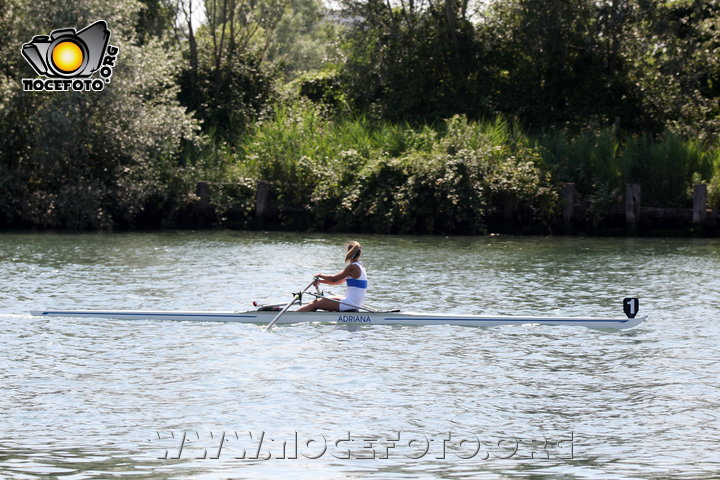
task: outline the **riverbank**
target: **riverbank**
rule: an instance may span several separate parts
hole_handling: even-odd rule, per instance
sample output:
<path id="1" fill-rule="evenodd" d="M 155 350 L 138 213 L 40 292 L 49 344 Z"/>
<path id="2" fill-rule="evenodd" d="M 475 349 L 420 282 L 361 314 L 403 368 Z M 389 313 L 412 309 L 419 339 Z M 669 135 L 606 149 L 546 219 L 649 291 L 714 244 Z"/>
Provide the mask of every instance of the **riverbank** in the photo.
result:
<path id="1" fill-rule="evenodd" d="M 523 224 L 514 216 L 515 208 L 512 198 L 489 216 L 485 233 L 521 234 L 653 236 L 718 236 L 720 232 L 720 215 L 717 210 L 707 208 L 707 185 L 699 184 L 694 187 L 693 208 L 662 208 L 643 206 L 640 186 L 636 184 L 627 184 L 625 203 L 610 206 L 604 218 L 591 218 L 592 206 L 579 197 L 572 182 L 562 186 L 554 217 L 550 223 Z M 197 200 L 188 218 L 188 227 L 246 229 L 254 230 L 263 229 L 288 230 L 287 221 L 291 218 L 292 225 L 304 231 L 316 231 L 313 211 L 300 205 L 283 203 L 282 197 L 272 185 L 266 182 L 257 182 L 254 198 L 246 197 L 239 203 L 226 210 L 219 210 L 220 205 L 212 200 L 233 186 L 199 182 L 196 189 Z M 392 225 L 387 224 L 387 231 L 364 232 L 385 234 L 404 233 L 392 230 Z M 322 231 L 343 232 L 331 227 Z M 362 230 L 348 230 L 356 233 Z"/>
<path id="2" fill-rule="evenodd" d="M 61 176 L 36 175 L 36 170 L 13 182 L 0 201 L 0 228 L 75 229 L 79 230 L 112 229 L 216 228 L 452 235 L 513 234 L 640 234 L 717 235 L 720 200 L 720 149 L 717 145 L 688 140 L 670 134 L 656 139 L 624 135 L 608 130 L 580 133 L 531 134 L 515 123 L 499 117 L 493 121 L 472 121 L 458 115 L 439 125 L 417 126 L 336 118 L 307 103 L 278 107 L 274 113 L 232 147 L 204 150 L 176 165 L 146 161 L 142 176 L 131 169 L 80 180 L 67 171 Z"/>

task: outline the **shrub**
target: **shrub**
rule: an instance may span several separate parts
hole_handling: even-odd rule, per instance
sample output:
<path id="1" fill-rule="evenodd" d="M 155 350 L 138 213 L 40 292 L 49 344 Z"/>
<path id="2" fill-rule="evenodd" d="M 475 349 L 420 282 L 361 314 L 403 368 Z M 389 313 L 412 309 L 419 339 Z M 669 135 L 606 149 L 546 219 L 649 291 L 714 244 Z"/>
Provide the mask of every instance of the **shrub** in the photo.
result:
<path id="1" fill-rule="evenodd" d="M 362 162 L 355 152 L 346 152 L 345 157 L 352 169 L 333 176 L 331 181 L 320 183 L 314 192 L 312 200 L 319 228 L 371 231 L 381 233 L 454 233 L 475 234 L 487 231 L 488 218 L 496 223 L 508 220 L 518 223 L 547 223 L 551 220 L 557 196 L 548 179 L 535 165 L 541 157 L 536 149 L 516 143 L 510 145 L 496 143 L 498 137 L 487 134 L 497 130 L 470 123 L 463 117 L 454 117 L 446 123 L 446 134 L 429 148 L 412 149 L 401 155 L 393 157 L 381 152 L 368 161 L 358 172 L 354 172 Z"/>

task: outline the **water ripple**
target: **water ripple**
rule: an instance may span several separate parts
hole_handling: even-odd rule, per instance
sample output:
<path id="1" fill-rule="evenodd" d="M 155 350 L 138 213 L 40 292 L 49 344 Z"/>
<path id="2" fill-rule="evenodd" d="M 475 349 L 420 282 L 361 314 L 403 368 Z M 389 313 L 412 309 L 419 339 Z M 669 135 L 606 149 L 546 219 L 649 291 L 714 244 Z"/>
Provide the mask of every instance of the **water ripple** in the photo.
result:
<path id="1" fill-rule="evenodd" d="M 415 310 L 481 313 L 615 315 L 624 296 L 637 295 L 650 321 L 627 333 L 529 325 L 478 329 L 458 327 L 340 327 L 313 325 L 279 326 L 272 335 L 254 325 L 34 318 L 25 312 L 37 308 L 239 309 L 259 298 L 284 298 L 311 273 L 339 269 L 344 236 L 220 232 L 104 235 L 0 235 L 0 273 L 7 280 L 0 295 L 0 421 L 6 434 L 0 444 L 0 473 L 3 478 L 294 478 L 590 478 L 710 478 L 719 472 L 716 437 L 720 427 L 720 357 L 718 313 L 720 245 L 704 240 L 381 237 L 361 237 L 371 282 L 371 304 Z M 400 435 L 388 459 L 342 459 L 343 446 L 367 455 L 366 439 L 386 442 Z M 316 440 L 294 459 L 278 459 L 283 442 L 290 446 L 296 431 L 300 440 Z M 261 435 L 265 435 L 260 453 L 272 453 L 272 460 L 249 459 Z M 316 450 L 324 435 L 329 449 L 320 459 L 308 459 Z M 428 440 L 428 454 L 413 459 L 424 439 Z M 477 440 L 479 451 L 473 458 L 462 458 Z M 179 459 L 175 457 L 184 431 L 187 442 Z M 222 432 L 226 432 L 220 458 L 211 458 L 219 449 Z"/>

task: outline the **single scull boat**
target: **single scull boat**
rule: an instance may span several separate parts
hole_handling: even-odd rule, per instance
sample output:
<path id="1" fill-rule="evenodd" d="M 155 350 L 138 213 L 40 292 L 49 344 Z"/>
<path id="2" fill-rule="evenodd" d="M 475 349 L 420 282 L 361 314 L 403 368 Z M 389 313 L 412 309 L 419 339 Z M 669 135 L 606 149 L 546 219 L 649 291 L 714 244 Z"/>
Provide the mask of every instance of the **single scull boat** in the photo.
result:
<path id="1" fill-rule="evenodd" d="M 625 299 L 624 305 L 627 317 L 555 317 L 451 314 L 431 314 L 394 311 L 322 312 L 306 312 L 288 311 L 278 320 L 278 324 L 289 324 L 307 322 L 370 325 L 457 325 L 481 327 L 488 327 L 502 325 L 520 325 L 527 324 L 583 326 L 598 329 L 627 329 L 639 325 L 646 317 L 636 317 L 638 303 L 636 299 Z M 136 320 L 204 321 L 267 324 L 278 314 L 277 310 L 266 310 L 262 309 L 239 312 L 183 311 L 121 311 L 99 310 L 44 310 L 31 312 L 33 316 L 54 317 L 73 317 Z"/>

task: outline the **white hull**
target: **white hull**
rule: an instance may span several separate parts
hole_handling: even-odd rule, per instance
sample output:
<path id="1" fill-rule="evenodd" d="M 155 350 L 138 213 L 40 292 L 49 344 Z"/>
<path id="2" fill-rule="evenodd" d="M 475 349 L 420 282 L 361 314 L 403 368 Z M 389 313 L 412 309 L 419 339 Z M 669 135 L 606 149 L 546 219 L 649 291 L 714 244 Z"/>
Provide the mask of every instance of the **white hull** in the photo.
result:
<path id="1" fill-rule="evenodd" d="M 429 314 L 401 312 L 303 312 L 287 311 L 276 323 L 285 324 L 308 322 L 369 325 L 455 325 L 483 327 L 530 324 L 583 326 L 596 329 L 628 329 L 638 325 L 647 317 L 610 317 L 606 318 L 511 316 L 443 314 Z M 154 320 L 232 322 L 242 323 L 267 324 L 277 315 L 276 311 L 219 312 L 199 311 L 119 311 L 97 310 L 46 310 L 30 312 L 34 316 L 57 317 L 73 317 L 136 320 Z"/>

